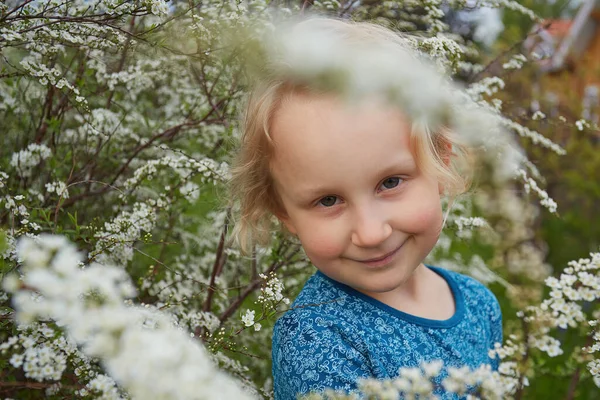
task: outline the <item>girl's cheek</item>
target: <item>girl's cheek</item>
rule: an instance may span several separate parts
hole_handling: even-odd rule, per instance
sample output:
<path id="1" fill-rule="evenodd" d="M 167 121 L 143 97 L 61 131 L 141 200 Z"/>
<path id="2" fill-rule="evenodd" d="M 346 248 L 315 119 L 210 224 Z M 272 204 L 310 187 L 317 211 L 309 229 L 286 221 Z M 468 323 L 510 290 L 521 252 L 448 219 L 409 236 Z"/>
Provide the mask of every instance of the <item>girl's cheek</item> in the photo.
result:
<path id="1" fill-rule="evenodd" d="M 345 247 L 343 241 L 343 233 L 338 232 L 334 229 L 328 229 L 327 227 L 315 225 L 311 227 L 307 227 L 307 232 L 299 237 L 305 251 L 310 258 L 334 258 L 339 256 L 343 251 Z"/>
<path id="2" fill-rule="evenodd" d="M 408 230 L 415 232 L 420 232 L 425 231 L 434 227 L 438 229 L 441 225 L 443 217 L 440 201 L 431 202 L 421 202 L 421 207 L 415 207 L 412 212 L 407 213 L 406 218 L 407 228 L 412 227 Z"/>

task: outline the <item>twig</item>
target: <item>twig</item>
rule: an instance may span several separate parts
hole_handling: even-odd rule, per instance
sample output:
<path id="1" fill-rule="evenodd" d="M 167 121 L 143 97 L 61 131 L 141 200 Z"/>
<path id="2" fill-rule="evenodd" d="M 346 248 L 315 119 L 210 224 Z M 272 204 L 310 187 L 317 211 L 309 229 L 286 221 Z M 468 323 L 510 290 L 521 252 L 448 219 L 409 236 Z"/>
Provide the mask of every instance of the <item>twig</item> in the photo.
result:
<path id="1" fill-rule="evenodd" d="M 472 83 L 476 81 L 494 65 L 498 62 L 497 61 L 513 51 L 516 48 L 522 45 L 529 37 L 537 35 L 543 30 L 548 29 L 554 22 L 550 21 L 545 24 L 541 26 L 533 32 L 528 34 L 519 41 L 510 46 L 510 47 L 498 55 L 491 61 L 480 71 L 472 76 L 467 80 L 467 83 Z"/>
<path id="2" fill-rule="evenodd" d="M 0 21 L 5 21 L 10 15 L 14 13 L 18 10 L 25 7 L 27 5 L 36 0 L 27 0 L 18 5 L 6 14 Z"/>
<path id="3" fill-rule="evenodd" d="M 58 226 L 58 218 L 61 201 L 63 200 L 64 193 L 67 192 L 67 188 L 69 187 L 65 187 L 65 189 L 59 193 L 57 192 L 59 196 L 59 198 L 54 211 L 54 222 L 53 233 L 56 233 L 56 230 Z M 75 158 L 73 158 L 73 163 L 69 174 L 69 178 L 66 180 L 68 181 L 71 179 L 75 168 Z"/>
<path id="4" fill-rule="evenodd" d="M 339 17 L 343 17 L 347 12 L 351 10 L 358 1 L 356 0 L 350 0 L 346 6 L 344 6 L 344 7 L 339 14 Z"/>
<path id="5" fill-rule="evenodd" d="M 573 400 L 575 397 L 577 386 L 581 377 L 581 366 L 577 366 L 576 370 L 571 379 L 565 400 Z M 586 343 L 584 347 L 588 347 L 593 344 L 594 332 L 591 332 L 586 339 Z"/>
<path id="6" fill-rule="evenodd" d="M 313 4 L 312 0 L 304 0 L 302 7 L 300 11 L 303 14 L 306 8 L 311 5 Z"/>
<path id="7" fill-rule="evenodd" d="M 36 132 L 35 143 L 40 144 L 44 138 L 48 126 L 47 122 L 47 118 L 50 117 L 52 106 L 53 99 L 54 95 L 54 86 L 49 84 L 48 87 L 48 91 L 46 96 L 46 100 L 43 108 Z"/>
<path id="8" fill-rule="evenodd" d="M 121 72 L 125 63 L 127 53 L 131 44 L 131 39 L 128 39 L 123 47 L 123 49 L 116 72 Z M 110 109 L 111 102 L 115 92 L 114 88 L 109 94 L 105 108 Z M 135 26 L 135 18 L 137 17 L 133 15 L 130 22 L 129 30 L 133 33 Z"/>
<path id="9" fill-rule="evenodd" d="M 530 356 L 529 335 L 529 326 L 523 317 L 522 320 L 523 334 L 525 345 L 525 351 L 524 356 L 521 362 L 524 367 L 525 367 L 528 361 Z M 517 400 L 521 400 L 524 394 L 524 379 L 525 381 L 524 371 L 519 371 L 520 375 L 516 393 L 514 399 Z"/>
<path id="10" fill-rule="evenodd" d="M 67 207 L 84 198 L 103 194 L 113 187 L 113 185 L 133 160 L 139 153 L 152 145 L 156 140 L 164 138 L 171 139 L 180 131 L 185 127 L 190 126 L 194 126 L 204 122 L 208 121 L 208 117 L 214 112 L 211 108 L 202 119 L 198 120 L 185 122 L 170 128 L 154 136 L 144 143 L 139 145 L 128 159 L 119 169 L 109 183 L 103 188 L 99 190 L 82 193 L 76 196 L 71 197 L 63 203 L 62 207 Z"/>
<path id="11" fill-rule="evenodd" d="M 227 213 L 221 234 L 216 252 L 215 261 L 213 265 L 211 275 L 207 296 L 205 302 L 203 306 L 203 311 L 210 311 L 212 306 L 212 301 L 214 293 L 215 280 L 220 274 L 226 258 L 224 251 L 225 245 L 225 240 L 227 235 L 229 223 L 230 214 L 230 210 L 228 210 Z"/>
<path id="12" fill-rule="evenodd" d="M 264 280 L 260 278 L 250 283 L 237 299 L 231 303 L 227 309 L 223 312 L 219 318 L 221 325 L 236 311 L 245 299 L 261 285 Z M 288 263 L 300 250 L 300 246 L 296 246 L 284 259 L 272 263 L 265 273 L 268 274 L 275 271 Z"/>

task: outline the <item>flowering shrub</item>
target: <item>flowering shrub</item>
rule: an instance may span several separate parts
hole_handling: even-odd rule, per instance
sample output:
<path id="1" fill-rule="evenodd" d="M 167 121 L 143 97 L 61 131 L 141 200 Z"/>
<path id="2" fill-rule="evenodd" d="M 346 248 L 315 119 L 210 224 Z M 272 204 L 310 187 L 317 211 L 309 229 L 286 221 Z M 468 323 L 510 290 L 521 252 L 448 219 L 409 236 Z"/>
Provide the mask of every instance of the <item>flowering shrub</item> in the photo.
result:
<path id="1" fill-rule="evenodd" d="M 543 384 L 557 374 L 573 376 L 574 387 L 590 388 L 594 381 L 600 384 L 598 313 L 600 261 L 596 253 L 552 274 L 531 228 L 545 207 L 552 214 L 561 208 L 544 191 L 543 178 L 516 144 L 515 136 L 560 155 L 565 150 L 532 128 L 503 113 L 502 101 L 495 97 L 505 87 L 501 76 L 486 75 L 476 46 L 449 31 L 441 1 L 356 2 L 352 1 L 279 2 L 275 1 L 52 0 L 46 1 L 8 1 L 0 4 L 0 106 L 3 153 L 0 162 L 1 275 L 0 394 L 10 398 L 270 398 L 270 332 L 273 323 L 313 271 L 297 242 L 274 232 L 270 248 L 256 247 L 251 256 L 242 256 L 227 234 L 236 208 L 223 200 L 233 140 L 239 135 L 237 123 L 253 64 L 279 49 L 283 38 L 292 75 L 312 80 L 335 75 L 348 78 L 322 81 L 348 96 L 393 89 L 391 98 L 414 116 L 432 120 L 441 115 L 472 144 L 485 147 L 491 158 L 482 159 L 479 190 L 472 196 L 459 199 L 451 206 L 444 232 L 429 262 L 469 274 L 493 287 L 503 306 L 507 340 L 494 351 L 502 361 L 499 372 L 451 370 L 445 388 L 456 393 L 487 398 L 523 398 L 536 381 Z M 421 32 L 407 37 L 412 47 L 433 60 L 436 71 L 424 71 L 397 64 L 373 49 L 367 62 L 317 39 L 309 46 L 286 36 L 274 36 L 275 20 L 306 12 L 308 8 L 344 17 L 393 21 L 403 32 Z M 435 364 L 400 371 L 399 377 L 389 382 L 361 381 L 362 394 L 373 399 L 431 395 L 433 378 L 443 366 Z M 449 81 L 432 81 L 438 72 L 470 78 L 462 92 Z M 515 1 L 480 1 L 493 7 L 506 7 L 537 18 Z M 515 71 L 529 60 L 521 54 L 503 60 L 505 70 Z M 566 367 L 551 369 L 551 357 L 570 357 Z M 562 339 L 571 334 L 577 336 L 568 349 L 562 348 Z M 323 393 L 313 398 L 345 398 L 340 393 Z M 593 130 L 592 122 L 579 120 L 575 126 Z M 450 7 L 463 7 L 466 2 L 450 1 Z M 439 85 L 453 89 L 440 92 Z"/>
<path id="2" fill-rule="evenodd" d="M 19 242 L 18 256 L 22 261 L 22 282 L 5 283 L 8 289 L 22 286 L 28 288 L 14 293 L 13 302 L 18 311 L 17 318 L 22 328 L 36 319 L 51 319 L 63 329 L 72 345 L 79 345 L 82 356 L 99 359 L 106 370 L 132 398 L 206 398 L 217 390 L 226 398 L 250 398 L 228 378 L 218 372 L 200 344 L 194 341 L 173 323 L 167 315 L 150 308 L 128 305 L 123 302 L 136 294 L 127 274 L 122 268 L 104 264 L 81 265 L 82 257 L 62 236 L 40 235 L 37 239 L 25 238 Z M 60 351 L 56 354 L 42 342 L 41 348 L 36 348 L 37 355 L 31 357 L 31 346 L 22 356 L 13 355 L 10 362 L 14 367 L 23 364 L 23 369 L 33 380 L 59 380 L 66 365 L 66 359 Z M 101 397 L 115 397 L 120 395 L 114 382 L 100 375 L 91 375 L 86 389 L 81 389 L 80 394 L 95 392 Z M 55 333 L 46 327 L 42 331 L 42 335 Z M 104 384 L 96 388 L 97 379 L 104 379 Z"/>

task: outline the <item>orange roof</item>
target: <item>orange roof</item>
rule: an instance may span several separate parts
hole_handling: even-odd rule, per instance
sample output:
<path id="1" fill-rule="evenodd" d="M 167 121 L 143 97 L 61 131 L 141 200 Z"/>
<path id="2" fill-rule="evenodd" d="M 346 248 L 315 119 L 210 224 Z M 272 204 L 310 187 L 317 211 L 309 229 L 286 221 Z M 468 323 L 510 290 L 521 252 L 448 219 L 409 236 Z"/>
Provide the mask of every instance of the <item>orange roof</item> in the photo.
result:
<path id="1" fill-rule="evenodd" d="M 545 29 L 548 33 L 554 37 L 561 38 L 567 35 L 571 27 L 573 21 L 565 19 L 548 19 L 550 20 L 545 20 L 537 26 L 547 27 Z"/>

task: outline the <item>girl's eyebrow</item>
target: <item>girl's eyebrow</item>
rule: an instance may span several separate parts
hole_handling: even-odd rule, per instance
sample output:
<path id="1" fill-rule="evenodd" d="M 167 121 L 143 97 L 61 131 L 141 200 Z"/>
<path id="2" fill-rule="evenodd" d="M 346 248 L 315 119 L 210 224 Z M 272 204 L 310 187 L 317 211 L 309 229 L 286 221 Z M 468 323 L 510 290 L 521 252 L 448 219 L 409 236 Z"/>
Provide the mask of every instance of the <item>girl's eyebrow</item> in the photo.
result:
<path id="1" fill-rule="evenodd" d="M 413 172 L 416 168 L 416 164 L 413 156 L 409 157 L 405 157 L 399 158 L 389 165 L 378 172 L 377 177 L 384 177 L 388 175 L 397 174 L 400 172 L 406 172 L 404 173 Z"/>
<path id="2" fill-rule="evenodd" d="M 325 196 L 329 194 L 333 194 L 333 193 L 330 187 L 323 186 L 321 187 L 313 187 L 306 190 L 301 190 L 303 191 L 299 193 L 298 200 L 303 203 L 312 201 L 321 196 Z"/>

